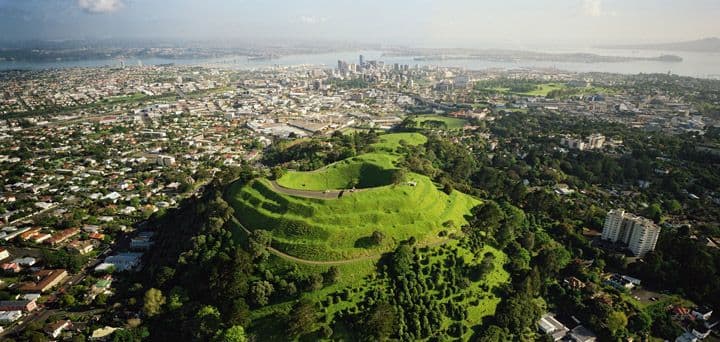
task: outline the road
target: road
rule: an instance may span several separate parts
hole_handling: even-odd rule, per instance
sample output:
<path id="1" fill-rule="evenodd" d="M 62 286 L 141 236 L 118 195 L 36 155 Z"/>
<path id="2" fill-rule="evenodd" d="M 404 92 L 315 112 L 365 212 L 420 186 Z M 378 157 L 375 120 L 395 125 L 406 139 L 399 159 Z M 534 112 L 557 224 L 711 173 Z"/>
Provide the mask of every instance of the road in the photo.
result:
<path id="1" fill-rule="evenodd" d="M 38 211 L 26 216 L 16 219 L 6 224 L 11 226 L 17 223 L 45 213 L 58 207 L 59 203 L 53 203 L 53 204 L 48 207 L 48 208 Z"/>

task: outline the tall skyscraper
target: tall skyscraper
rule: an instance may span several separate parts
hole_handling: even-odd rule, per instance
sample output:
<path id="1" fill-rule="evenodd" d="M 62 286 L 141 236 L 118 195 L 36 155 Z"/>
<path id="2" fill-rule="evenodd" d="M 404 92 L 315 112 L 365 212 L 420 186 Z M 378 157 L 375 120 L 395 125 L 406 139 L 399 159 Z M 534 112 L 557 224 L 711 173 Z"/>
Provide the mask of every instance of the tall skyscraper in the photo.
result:
<path id="1" fill-rule="evenodd" d="M 626 245 L 631 252 L 636 256 L 643 257 L 646 253 L 654 250 L 661 230 L 655 223 L 648 219 L 628 213 L 621 209 L 616 209 L 609 212 L 606 218 L 602 234 L 602 239 L 614 242 L 621 242 Z"/>
<path id="2" fill-rule="evenodd" d="M 347 75 L 348 74 L 350 70 L 349 65 L 347 62 L 340 60 L 338 60 L 338 70 L 339 74 L 343 75 Z"/>
<path id="3" fill-rule="evenodd" d="M 359 55 L 359 65 L 361 68 L 364 67 L 364 57 L 363 55 Z"/>

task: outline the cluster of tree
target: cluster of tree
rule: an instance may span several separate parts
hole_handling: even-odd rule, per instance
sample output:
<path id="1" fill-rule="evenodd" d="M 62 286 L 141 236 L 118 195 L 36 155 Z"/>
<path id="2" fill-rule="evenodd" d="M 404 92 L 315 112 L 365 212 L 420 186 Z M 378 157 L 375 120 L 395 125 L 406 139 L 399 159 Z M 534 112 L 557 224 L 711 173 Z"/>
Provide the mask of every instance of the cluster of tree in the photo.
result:
<path id="1" fill-rule="evenodd" d="M 147 323 L 154 340 L 222 340 L 228 336 L 245 335 L 238 332 L 249 322 L 250 278 L 254 271 L 251 255 L 236 244 L 232 234 L 237 231 L 234 225 L 234 211 L 223 198 L 224 183 L 218 180 L 246 182 L 257 176 L 249 167 L 229 170 L 208 186 L 202 198 L 186 202 L 177 209 L 173 209 L 165 215 L 150 222 L 157 227 L 156 247 L 146 254 L 146 267 L 143 274 L 147 290 L 141 299 L 143 311 L 149 319 Z M 177 327 L 167 330 L 167 326 Z"/>
<path id="2" fill-rule="evenodd" d="M 679 229 L 675 231 L 669 230 L 663 231 L 658 241 L 655 251 L 650 253 L 643 258 L 644 262 L 632 264 L 631 270 L 647 284 L 661 290 L 670 289 L 698 303 L 703 303 L 712 307 L 720 307 L 720 252 L 716 249 L 708 247 L 701 240 L 691 238 L 688 230 Z"/>
<path id="3" fill-rule="evenodd" d="M 44 249 L 42 252 L 42 257 L 48 267 L 55 268 L 62 268 L 66 269 L 70 272 L 75 273 L 79 272 L 85 265 L 88 261 L 88 257 L 75 253 L 70 252 L 64 249 L 52 250 L 48 250 Z"/>
<path id="4" fill-rule="evenodd" d="M 405 118 L 396 128 L 396 130 L 411 131 L 420 129 L 443 130 L 448 128 L 446 122 L 441 120 L 432 119 L 424 120 L 417 120 L 423 116 L 412 116 L 412 115 Z"/>
<path id="5" fill-rule="evenodd" d="M 332 85 L 338 88 L 345 89 L 355 89 L 368 88 L 369 84 L 367 81 L 362 78 L 356 78 L 344 80 L 335 78 L 328 81 L 328 85 Z"/>
<path id="6" fill-rule="evenodd" d="M 401 166 L 413 172 L 429 176 L 435 181 L 441 184 L 443 191 L 449 194 L 455 189 L 472 194 L 478 194 L 477 189 L 473 189 L 469 181 L 470 176 L 477 171 L 479 164 L 475 156 L 465 148 L 435 134 L 430 134 L 426 144 L 417 146 L 403 146 L 402 151 L 407 156 L 401 161 Z"/>
<path id="7" fill-rule="evenodd" d="M 244 243 L 237 243 L 241 230 L 237 225 L 233 208 L 225 201 L 223 191 L 229 182 L 235 181 L 245 185 L 258 175 L 250 167 L 228 169 L 207 187 L 202 198 L 189 201 L 165 215 L 152 219 L 150 224 L 157 227 L 156 247 L 145 255 L 146 266 L 141 279 L 147 291 L 141 292 L 143 285 L 138 283 L 128 294 L 133 302 L 138 302 L 148 319 L 147 326 L 154 340 L 182 340 L 245 341 L 245 328 L 250 324 L 250 311 L 277 302 L 294 301 L 301 296 L 302 291 L 314 291 L 337 281 L 341 275 L 338 267 L 331 267 L 323 274 L 308 274 L 300 271 L 296 268 L 278 269 L 267 262 L 267 249 L 273 240 L 270 231 L 260 230 L 253 231 L 248 237 L 243 234 Z M 301 336 L 306 329 L 312 330 L 315 314 L 308 314 L 314 306 L 304 302 L 293 309 L 284 319 L 292 336 Z M 166 329 L 167 325 L 178 328 Z"/>
<path id="8" fill-rule="evenodd" d="M 476 305 L 485 295 L 469 289 L 473 282 L 480 282 L 485 291 L 491 291 L 483 281 L 495 268 L 495 255 L 489 252 L 478 256 L 475 261 L 469 262 L 461 255 L 456 247 L 442 247 L 433 249 L 413 247 L 410 241 L 401 243 L 393 253 L 387 257 L 381 270 L 380 277 L 386 287 L 372 287 L 364 294 L 364 298 L 356 307 L 342 310 L 338 313 L 337 318 L 341 319 L 366 340 L 383 340 L 390 339 L 409 340 L 428 339 L 443 340 L 463 337 L 469 332 L 468 317 L 468 305 Z M 449 326 L 443 328 L 443 321 L 451 321 Z M 464 240 L 459 244 L 469 248 Z M 476 298 L 466 303 L 465 298 Z M 343 300 L 342 294 L 338 300 Z"/>
<path id="9" fill-rule="evenodd" d="M 472 209 L 472 214 L 469 218 L 468 225 L 463 228 L 473 246 L 482 246 L 483 243 L 489 242 L 503 250 L 507 245 L 525 232 L 528 228 L 529 223 L 524 212 L 518 208 L 506 202 L 502 202 L 498 205 L 495 201 L 489 200 Z"/>

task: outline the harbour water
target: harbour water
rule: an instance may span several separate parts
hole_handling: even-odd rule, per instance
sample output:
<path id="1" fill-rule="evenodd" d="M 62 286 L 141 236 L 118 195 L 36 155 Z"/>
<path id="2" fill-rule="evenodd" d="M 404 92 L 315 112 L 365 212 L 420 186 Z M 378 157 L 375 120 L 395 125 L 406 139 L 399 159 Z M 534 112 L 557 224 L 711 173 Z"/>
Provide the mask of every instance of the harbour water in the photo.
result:
<path id="1" fill-rule="evenodd" d="M 171 64 L 185 65 L 217 66 L 241 69 L 256 69 L 277 66 L 310 65 L 322 66 L 330 68 L 336 67 L 338 59 L 356 63 L 359 55 L 364 55 L 366 60 L 381 60 L 388 64 L 394 63 L 423 66 L 430 65 L 460 67 L 470 70 L 534 68 L 553 69 L 576 72 L 602 72 L 626 74 L 651 73 L 670 73 L 685 76 L 720 79 L 720 53 L 705 53 L 662 51 L 646 51 L 590 49 L 576 50 L 548 51 L 543 52 L 564 53 L 590 53 L 608 56 L 643 57 L 655 57 L 666 54 L 673 54 L 683 58 L 683 62 L 673 62 L 638 60 L 624 62 L 604 63 L 579 63 L 540 61 L 489 61 L 477 59 L 460 59 L 419 61 L 410 56 L 383 56 L 383 51 L 351 51 L 315 54 L 290 55 L 272 59 L 249 59 L 245 56 L 240 56 L 206 59 L 170 59 L 166 58 L 128 59 L 124 60 L 125 66 Z M 100 60 L 34 62 L 0 61 L 0 70 L 35 70 L 65 68 L 85 67 L 120 66 L 120 60 L 104 59 Z"/>

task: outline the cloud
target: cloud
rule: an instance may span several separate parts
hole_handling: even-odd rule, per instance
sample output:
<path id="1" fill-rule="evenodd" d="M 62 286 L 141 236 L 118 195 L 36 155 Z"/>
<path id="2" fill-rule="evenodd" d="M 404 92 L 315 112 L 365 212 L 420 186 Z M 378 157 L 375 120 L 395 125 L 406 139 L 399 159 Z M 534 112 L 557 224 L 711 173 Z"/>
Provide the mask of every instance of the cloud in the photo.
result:
<path id="1" fill-rule="evenodd" d="M 78 6 L 84 11 L 88 13 L 98 14 L 99 13 L 109 13 L 114 12 L 123 8 L 125 4 L 124 4 L 123 0 L 77 0 Z"/>
<path id="2" fill-rule="evenodd" d="M 327 17 L 307 16 L 303 16 L 299 17 L 299 22 L 306 24 L 313 25 L 323 23 L 327 21 Z"/>
<path id="3" fill-rule="evenodd" d="M 606 11 L 603 4 L 603 0 L 583 0 L 582 5 L 582 15 L 590 17 L 615 17 L 619 15 L 616 11 Z"/>
<path id="4" fill-rule="evenodd" d="M 602 0 L 583 0 L 583 14 L 586 16 L 595 17 L 599 17 L 604 15 L 602 3 Z"/>

